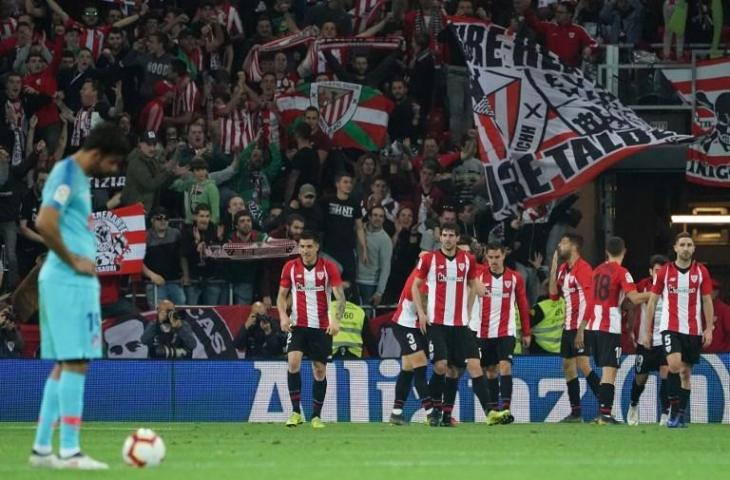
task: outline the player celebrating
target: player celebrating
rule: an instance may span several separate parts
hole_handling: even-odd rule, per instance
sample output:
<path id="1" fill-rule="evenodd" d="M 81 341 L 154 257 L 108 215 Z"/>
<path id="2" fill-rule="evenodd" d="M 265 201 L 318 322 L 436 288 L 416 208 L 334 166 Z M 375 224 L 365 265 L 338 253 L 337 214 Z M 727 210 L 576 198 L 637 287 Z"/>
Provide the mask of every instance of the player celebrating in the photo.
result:
<path id="1" fill-rule="evenodd" d="M 606 251 L 607 261 L 598 266 L 593 272 L 593 315 L 590 321 L 588 315 L 584 318 L 579 327 L 575 342 L 578 347 L 588 344 L 588 350 L 593 353 L 595 362 L 601 369 L 602 374 L 599 392 L 600 413 L 597 419 L 598 424 L 615 424 L 620 423 L 612 416 L 615 388 L 615 380 L 621 354 L 621 306 L 625 295 L 634 305 L 648 301 L 649 293 L 638 293 L 630 273 L 621 265 L 626 253 L 625 244 L 622 238 L 614 236 L 609 238 L 606 243 Z M 587 323 L 589 333 L 584 335 Z"/>
<path id="2" fill-rule="evenodd" d="M 635 375 L 632 385 L 630 406 L 627 415 L 627 424 L 636 427 L 639 423 L 639 414 L 638 403 L 643 392 L 650 372 L 659 371 L 660 383 L 659 392 L 661 407 L 660 425 L 665 426 L 667 422 L 669 409 L 669 403 L 667 395 L 667 381 L 668 369 L 660 332 L 662 301 L 660 296 L 655 311 L 652 338 L 652 348 L 648 350 L 641 344 L 637 345 L 635 365 Z M 653 255 L 650 260 L 650 276 L 637 283 L 637 292 L 650 292 L 655 278 L 662 266 L 669 262 L 668 258 L 662 255 Z M 644 331 L 646 319 L 647 305 L 641 305 L 639 331 Z"/>
<path id="3" fill-rule="evenodd" d="M 42 359 L 52 359 L 57 362 L 45 384 L 34 445 L 29 462 L 34 467 L 94 470 L 109 468 L 106 464 L 95 460 L 81 452 L 79 442 L 85 380 L 89 360 L 102 357 L 100 305 L 100 284 L 95 275 L 96 239 L 93 226 L 89 221 L 92 212 L 89 178 L 113 175 L 130 148 L 122 131 L 112 124 L 101 124 L 91 131 L 80 150 L 54 165 L 43 190 L 41 207 L 35 224 L 50 252 L 40 272 L 38 282 Z M 60 454 L 58 458 L 52 454 L 53 424 L 60 419 Z"/>
<path id="4" fill-rule="evenodd" d="M 529 347 L 531 338 L 529 316 L 529 304 L 526 296 L 524 280 L 520 274 L 504 266 L 505 248 L 498 244 L 487 244 L 486 249 L 487 268 L 480 269 L 478 279 L 485 285 L 486 295 L 474 303 L 477 307 L 477 318 L 471 325 L 479 338 L 481 353 L 481 364 L 487 377 L 489 397 L 487 424 L 491 425 L 512 423 L 514 419 L 510 411 L 512 391 L 512 362 L 516 332 L 516 310 L 519 310 L 522 332 L 522 343 L 525 348 Z M 503 403 L 501 412 L 497 410 L 499 395 Z M 470 294 L 469 305 L 475 300 L 474 294 Z"/>
<path id="5" fill-rule="evenodd" d="M 670 417 L 667 422 L 669 428 L 683 428 L 687 426 L 684 417 L 691 393 L 691 374 L 693 365 L 698 363 L 701 347 L 711 344 L 714 324 L 714 309 L 712 301 L 712 280 L 706 267 L 693 260 L 695 247 L 691 234 L 684 232 L 676 236 L 674 246 L 676 260 L 663 266 L 657 274 L 648 304 L 645 326 L 640 343 L 647 349 L 652 349 L 651 333 L 658 301 L 661 295 L 660 328 L 669 371 L 668 380 L 668 392 L 671 408 Z M 701 313 L 704 313 L 706 326 L 703 333 Z"/>
<path id="6" fill-rule="evenodd" d="M 312 389 L 313 409 L 311 424 L 313 428 L 325 428 L 320 416 L 327 390 L 326 364 L 332 350 L 332 338 L 337 335 L 345 308 L 345 298 L 339 271 L 333 263 L 318 256 L 320 245 L 317 236 L 311 232 L 303 232 L 298 242 L 300 257 L 286 263 L 282 271 L 277 302 L 282 331 L 287 333 L 288 386 L 293 412 L 285 424 L 290 427 L 294 427 L 304 422 L 300 405 L 301 381 L 300 371 L 302 358 L 304 354 L 312 361 L 314 380 Z M 336 314 L 334 320 L 328 316 L 330 298 L 333 291 L 337 304 Z M 290 290 L 292 294 L 291 315 L 287 315 L 287 300 Z"/>
<path id="7" fill-rule="evenodd" d="M 411 381 L 414 385 L 424 409 L 429 415 L 432 405 L 426 375 L 428 360 L 426 354 L 428 343 L 426 337 L 426 325 L 418 322 L 417 309 L 414 304 L 412 293 L 412 286 L 417 274 L 416 269 L 409 275 L 400 297 L 398 307 L 393 316 L 395 322 L 394 333 L 402 351 L 402 367 L 395 385 L 395 399 L 390 421 L 393 425 L 407 425 L 403 412 L 403 408 L 411 388 Z M 426 293 L 425 283 L 420 293 Z"/>
<path id="8" fill-rule="evenodd" d="M 468 327 L 468 288 L 473 289 L 476 295 L 483 297 L 485 292 L 484 287 L 477 279 L 476 263 L 471 255 L 457 248 L 459 237 L 459 227 L 454 224 L 443 224 L 441 228 L 440 236 L 441 246 L 440 250 L 425 253 L 419 261 L 416 275 L 411 291 L 421 325 L 429 325 L 428 334 L 433 347 L 433 373 L 430 385 L 431 397 L 434 401 L 434 407 L 430 419 L 431 426 L 452 426 L 451 417 L 452 404 L 447 400 L 442 407 L 442 411 L 438 411 L 436 400 L 454 398 L 458 387 L 458 376 L 446 378 L 447 364 L 454 372 L 465 364 L 472 379 L 473 389 L 485 412 L 488 404 L 487 380 L 480 367 L 478 346 L 475 337 Z M 428 303 L 425 309 L 421 292 L 424 281 L 428 287 Z"/>
<path id="9" fill-rule="evenodd" d="M 575 343 L 578 327 L 592 311 L 592 267 L 579 255 L 583 242 L 582 236 L 572 233 L 566 233 L 561 239 L 553 256 L 549 280 L 550 299 L 557 301 L 561 294 L 565 301 L 565 323 L 561 343 L 561 355 L 571 409 L 571 413 L 561 421 L 571 423 L 582 423 L 580 391 L 576 368 L 580 368 L 596 398 L 599 398 L 599 377 L 592 371 L 587 351 L 583 345 L 579 346 Z M 558 269 L 558 258 L 565 262 Z"/>

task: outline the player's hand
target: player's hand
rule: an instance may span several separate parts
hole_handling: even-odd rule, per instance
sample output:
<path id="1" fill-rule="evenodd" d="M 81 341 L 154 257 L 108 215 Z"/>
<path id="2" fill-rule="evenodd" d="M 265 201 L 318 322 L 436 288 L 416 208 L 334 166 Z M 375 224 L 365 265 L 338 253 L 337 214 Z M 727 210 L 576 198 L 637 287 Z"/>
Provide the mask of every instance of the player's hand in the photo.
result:
<path id="1" fill-rule="evenodd" d="M 90 259 L 83 257 L 74 255 L 72 258 L 72 262 L 71 266 L 73 270 L 82 275 L 96 276 L 96 267 L 95 262 Z"/>
<path id="2" fill-rule="evenodd" d="M 633 330 L 629 332 L 630 336 L 631 342 L 634 347 L 637 347 L 638 343 L 634 332 Z"/>
<path id="3" fill-rule="evenodd" d="M 419 313 L 418 315 L 419 327 L 420 328 L 422 333 L 426 333 L 427 328 L 430 324 L 427 314 L 423 313 Z"/>
<path id="4" fill-rule="evenodd" d="M 527 349 L 530 347 L 531 343 L 531 336 L 527 335 L 522 337 L 522 342 L 523 348 Z"/>
<path id="5" fill-rule="evenodd" d="M 639 344 L 641 345 L 648 350 L 651 350 L 652 347 L 651 342 L 650 335 L 642 332 L 640 336 L 640 339 Z"/>
<path id="6" fill-rule="evenodd" d="M 713 329 L 709 327 L 708 327 L 704 330 L 703 335 L 703 347 L 707 347 L 712 343 L 713 337 Z"/>
<path id="7" fill-rule="evenodd" d="M 328 327 L 326 331 L 326 333 L 332 336 L 333 337 L 337 335 L 339 333 L 340 329 L 340 322 L 337 320 L 331 320 Z"/>
<path id="8" fill-rule="evenodd" d="M 286 333 L 290 333 L 291 331 L 291 321 L 289 317 L 285 313 L 281 312 L 280 313 L 280 327 L 282 332 Z"/>
<path id="9" fill-rule="evenodd" d="M 551 263 L 551 273 L 553 273 L 557 271 L 559 257 L 557 249 L 553 255 Z"/>
<path id="10" fill-rule="evenodd" d="M 576 335 L 574 343 L 576 349 L 579 350 L 583 350 L 585 346 L 584 343 L 584 331 L 581 329 L 579 329 Z"/>

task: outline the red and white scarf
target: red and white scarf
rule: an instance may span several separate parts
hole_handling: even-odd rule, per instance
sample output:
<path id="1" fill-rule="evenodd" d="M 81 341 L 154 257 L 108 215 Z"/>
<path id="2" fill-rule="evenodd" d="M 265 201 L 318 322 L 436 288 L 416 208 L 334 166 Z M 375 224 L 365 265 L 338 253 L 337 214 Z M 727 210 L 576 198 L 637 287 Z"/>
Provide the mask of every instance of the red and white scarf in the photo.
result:
<path id="1" fill-rule="evenodd" d="M 375 24 L 379 17 L 387 0 L 355 0 L 354 8 L 349 12 L 353 17 L 354 30 L 355 34 L 362 33 L 368 28 Z"/>
<path id="2" fill-rule="evenodd" d="M 98 113 L 94 110 L 94 107 L 83 107 L 76 115 L 74 122 L 74 127 L 71 142 L 71 147 L 80 147 L 87 136 L 100 117 Z"/>
<path id="3" fill-rule="evenodd" d="M 244 107 L 233 110 L 230 115 L 218 118 L 220 131 L 220 147 L 224 154 L 237 153 L 243 150 L 250 142 L 254 140 L 259 129 L 260 121 L 257 114 Z"/>
<path id="4" fill-rule="evenodd" d="M 254 45 L 249 52 L 244 62 L 243 67 L 249 80 L 255 82 L 259 82 L 263 74 L 259 62 L 259 55 L 262 53 L 283 51 L 303 45 L 311 44 L 316 39 L 316 32 L 312 29 L 305 29 L 297 33 L 294 33 L 261 45 Z"/>
<path id="5" fill-rule="evenodd" d="M 311 45 L 303 62 L 307 65 L 310 74 L 328 73 L 325 58 L 323 54 L 324 51 L 330 51 L 339 62 L 344 65 L 351 49 L 397 50 L 403 42 L 403 37 L 396 37 L 377 37 L 355 38 L 335 38 L 319 39 Z"/>

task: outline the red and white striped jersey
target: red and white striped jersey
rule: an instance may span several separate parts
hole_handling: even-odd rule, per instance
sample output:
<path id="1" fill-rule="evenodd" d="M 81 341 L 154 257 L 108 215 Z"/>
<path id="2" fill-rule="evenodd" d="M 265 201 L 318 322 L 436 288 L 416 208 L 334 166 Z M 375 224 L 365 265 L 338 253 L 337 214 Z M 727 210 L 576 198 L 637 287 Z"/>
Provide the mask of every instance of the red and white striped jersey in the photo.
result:
<path id="1" fill-rule="evenodd" d="M 691 335 L 702 335 L 702 295 L 712 295 L 712 280 L 706 267 L 694 260 L 688 269 L 679 269 L 674 262 L 664 265 L 658 272 L 651 292 L 662 297 L 660 330 Z"/>
<path id="2" fill-rule="evenodd" d="M 108 25 L 98 26 L 91 28 L 83 24 L 70 19 L 66 23 L 66 27 L 75 26 L 79 28 L 80 34 L 80 39 L 79 43 L 82 48 L 86 48 L 90 50 L 94 59 L 97 60 L 102 52 L 106 36 L 108 35 L 112 27 Z"/>
<path id="3" fill-rule="evenodd" d="M 410 328 L 415 328 L 419 327 L 417 309 L 413 300 L 412 289 L 413 282 L 417 276 L 417 270 L 414 269 L 409 276 L 400 296 L 398 307 L 392 317 L 394 322 L 402 326 Z M 423 283 L 420 289 L 421 293 L 425 294 L 427 291 L 427 287 L 425 283 Z"/>
<path id="4" fill-rule="evenodd" d="M 617 334 L 621 333 L 622 316 L 620 307 L 623 302 L 626 293 L 637 290 L 632 277 L 624 267 L 617 263 L 607 261 L 597 267 L 593 272 L 593 318 L 588 322 L 587 329 Z"/>
<path id="5" fill-rule="evenodd" d="M 200 93 L 195 83 L 189 76 L 185 76 L 180 86 L 176 87 L 176 93 L 173 105 L 173 118 L 189 112 L 195 112 L 198 108 L 200 104 Z"/>
<path id="6" fill-rule="evenodd" d="M 256 114 L 251 112 L 247 107 L 234 110 L 227 116 L 219 118 L 220 136 L 220 146 L 223 153 L 228 154 L 242 151 L 249 143 L 255 139 L 258 129 L 256 119 Z"/>
<path id="7" fill-rule="evenodd" d="M 652 346 L 662 346 L 661 329 L 661 313 L 663 301 L 661 295 L 658 299 L 654 316 L 652 338 Z M 645 328 L 647 308 L 647 303 L 642 303 L 640 307 L 638 327 L 639 337 Z M 638 292 L 650 292 L 653 285 L 653 278 L 647 277 L 635 284 Z"/>
<path id="8" fill-rule="evenodd" d="M 225 2 L 224 4 L 218 7 L 218 18 L 220 23 L 225 27 L 228 34 L 233 37 L 243 34 L 244 32 L 241 19 L 237 9 L 229 2 Z"/>
<path id="9" fill-rule="evenodd" d="M 555 301 L 562 296 L 566 302 L 565 311 L 565 330 L 576 330 L 584 319 L 589 319 L 592 311 L 592 267 L 584 260 L 580 257 L 571 269 L 567 261 L 560 266 L 557 275 L 557 284 L 558 294 L 550 297 Z"/>
<path id="10" fill-rule="evenodd" d="M 14 36 L 17 29 L 18 22 L 16 18 L 12 17 L 9 17 L 0 21 L 0 40 L 4 40 L 10 38 Z"/>
<path id="11" fill-rule="evenodd" d="M 469 325 L 477 334 L 478 338 L 496 338 L 516 335 L 516 314 L 518 310 L 521 320 L 522 336 L 530 336 L 529 307 L 523 277 L 517 272 L 506 268 L 501 275 L 493 274 L 487 266 L 480 266 L 477 278 L 485 285 L 486 295 L 481 298 L 477 297 L 476 302 L 479 306 L 477 310 L 473 312 L 474 317 Z"/>
<path id="12" fill-rule="evenodd" d="M 261 130 L 261 137 L 268 140 L 271 143 L 279 144 L 281 137 L 281 133 L 280 129 L 281 127 L 278 116 L 274 111 L 266 109 L 259 110 L 258 116 Z"/>
<path id="13" fill-rule="evenodd" d="M 312 268 L 307 268 L 300 257 L 286 263 L 281 273 L 280 286 L 291 290 L 292 298 L 291 318 L 293 326 L 324 329 L 328 328 L 330 322 L 328 312 L 332 288 L 340 286 L 342 282 L 338 268 L 331 262 L 320 257 Z"/>
<path id="14" fill-rule="evenodd" d="M 455 326 L 467 326 L 469 317 L 468 312 L 468 281 L 475 278 L 477 274 L 476 263 L 472 256 L 458 249 L 455 256 L 450 258 L 445 256 L 442 250 L 425 253 L 420 259 L 417 267 L 417 274 L 418 278 L 425 280 L 428 288 L 427 314 L 431 323 L 438 325 Z"/>
<path id="15" fill-rule="evenodd" d="M 148 102 L 140 113 L 139 120 L 139 125 L 142 131 L 150 131 L 159 132 L 164 115 L 164 103 L 159 99 L 154 99 Z"/>

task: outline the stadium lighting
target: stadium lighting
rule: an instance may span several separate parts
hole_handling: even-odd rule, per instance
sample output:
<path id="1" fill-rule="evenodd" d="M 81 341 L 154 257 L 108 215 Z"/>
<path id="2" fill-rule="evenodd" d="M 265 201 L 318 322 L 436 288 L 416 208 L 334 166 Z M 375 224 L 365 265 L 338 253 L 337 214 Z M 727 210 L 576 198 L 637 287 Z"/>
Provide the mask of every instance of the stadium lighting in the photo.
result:
<path id="1" fill-rule="evenodd" d="M 672 223 L 681 224 L 730 224 L 730 215 L 672 215 L 671 218 Z"/>

